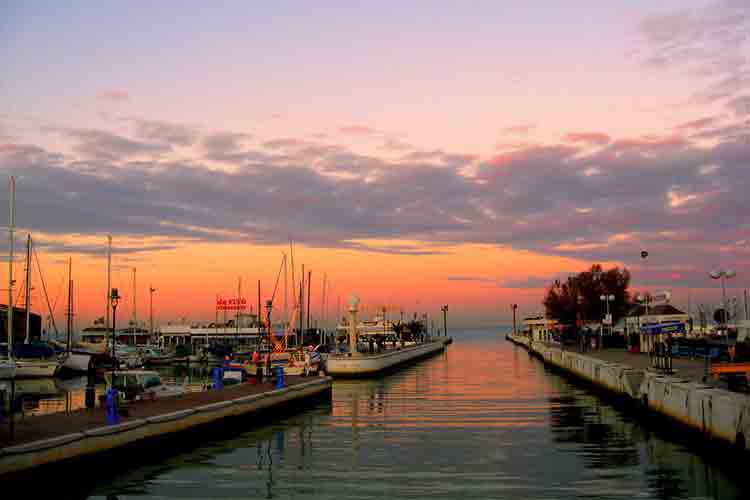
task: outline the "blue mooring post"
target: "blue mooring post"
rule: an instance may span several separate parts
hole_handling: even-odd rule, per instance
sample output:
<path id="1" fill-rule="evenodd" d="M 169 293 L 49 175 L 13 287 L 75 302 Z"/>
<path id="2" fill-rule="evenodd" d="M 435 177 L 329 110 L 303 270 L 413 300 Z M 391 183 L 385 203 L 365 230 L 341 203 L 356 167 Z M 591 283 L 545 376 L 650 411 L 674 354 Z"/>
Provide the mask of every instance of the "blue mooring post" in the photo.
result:
<path id="1" fill-rule="evenodd" d="M 106 423 L 109 425 L 115 425 L 120 423 L 119 415 L 117 409 L 117 389 L 109 388 L 106 393 Z"/>
<path id="2" fill-rule="evenodd" d="M 214 381 L 213 388 L 215 389 L 219 389 L 223 388 L 223 369 L 219 367 L 215 367 L 213 370 L 213 383 Z"/>
<path id="3" fill-rule="evenodd" d="M 279 367 L 276 367 L 276 388 L 279 389 L 283 388 L 284 386 L 283 368 L 281 366 L 277 366 Z"/>

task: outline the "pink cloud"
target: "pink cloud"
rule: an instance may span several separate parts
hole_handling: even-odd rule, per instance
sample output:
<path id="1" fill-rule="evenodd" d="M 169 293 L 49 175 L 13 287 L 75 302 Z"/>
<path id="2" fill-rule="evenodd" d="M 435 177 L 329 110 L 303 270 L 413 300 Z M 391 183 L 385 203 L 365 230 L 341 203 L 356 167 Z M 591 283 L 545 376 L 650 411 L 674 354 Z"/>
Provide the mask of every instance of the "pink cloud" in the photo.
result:
<path id="1" fill-rule="evenodd" d="M 676 125 L 673 129 L 681 131 L 688 130 L 697 130 L 706 128 L 713 125 L 716 121 L 716 119 L 712 117 L 707 117 L 695 120 Z"/>
<path id="2" fill-rule="evenodd" d="M 98 99 L 111 101 L 122 102 L 129 101 L 130 97 L 129 93 L 125 90 L 121 89 L 106 89 L 98 91 L 97 95 Z"/>
<path id="3" fill-rule="evenodd" d="M 339 132 L 346 134 L 357 135 L 373 135 L 378 134 L 378 131 L 374 129 L 367 126 L 361 125 L 350 125 L 339 128 Z"/>
<path id="4" fill-rule="evenodd" d="M 533 124 L 520 124 L 504 128 L 502 131 L 505 134 L 527 134 L 537 127 Z"/>
<path id="5" fill-rule="evenodd" d="M 565 142 L 576 143 L 581 143 L 593 145 L 604 145 L 611 142 L 611 137 L 607 134 L 599 132 L 591 132 L 587 133 L 568 133 L 564 138 Z"/>

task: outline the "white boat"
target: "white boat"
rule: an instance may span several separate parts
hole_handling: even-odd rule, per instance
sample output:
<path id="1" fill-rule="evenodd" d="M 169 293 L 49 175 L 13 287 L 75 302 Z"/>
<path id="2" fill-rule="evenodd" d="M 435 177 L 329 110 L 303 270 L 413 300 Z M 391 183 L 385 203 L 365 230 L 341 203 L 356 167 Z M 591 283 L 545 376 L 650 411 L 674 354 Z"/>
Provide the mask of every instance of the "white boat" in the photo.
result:
<path id="1" fill-rule="evenodd" d="M 59 364 L 54 358 L 49 359 L 16 359 L 16 378 L 30 378 L 53 377 Z"/>
<path id="2" fill-rule="evenodd" d="M 393 334 L 394 323 L 390 321 L 385 320 L 382 314 L 375 314 L 372 320 L 362 320 L 357 323 L 357 336 L 372 336 L 379 335 L 384 336 Z M 337 325 L 337 336 L 343 336 L 347 335 L 350 329 L 349 319 L 344 318 L 341 323 Z"/>
<path id="3" fill-rule="evenodd" d="M 182 395 L 186 393 L 188 389 L 184 386 L 170 385 L 164 385 L 161 380 L 160 376 L 157 371 L 141 370 L 128 370 L 124 371 L 115 372 L 113 385 L 111 374 L 107 373 L 105 375 L 108 386 L 112 386 L 123 394 L 123 397 L 128 400 L 150 400 Z"/>
<path id="4" fill-rule="evenodd" d="M 0 379 L 10 379 L 15 378 L 17 369 L 15 361 L 12 359 L 2 359 L 0 362 Z"/>
<path id="5" fill-rule="evenodd" d="M 91 358 L 91 354 L 78 353 L 74 352 L 70 352 L 64 354 L 61 362 L 58 371 L 62 371 L 82 373 L 87 373 Z"/>

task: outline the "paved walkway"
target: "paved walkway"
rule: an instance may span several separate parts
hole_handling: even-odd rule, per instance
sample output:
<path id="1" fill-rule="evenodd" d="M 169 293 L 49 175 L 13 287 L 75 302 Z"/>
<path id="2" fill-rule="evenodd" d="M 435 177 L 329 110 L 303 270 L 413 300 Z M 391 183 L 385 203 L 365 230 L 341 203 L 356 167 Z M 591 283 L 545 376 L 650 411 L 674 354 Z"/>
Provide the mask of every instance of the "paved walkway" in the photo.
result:
<path id="1" fill-rule="evenodd" d="M 21 418 L 15 415 L 13 435 L 10 431 L 10 423 L 7 418 L 0 426 L 0 447 L 11 445 L 15 445 L 105 426 L 106 419 L 105 408 L 97 407 L 93 409 L 85 409 Z M 121 423 L 134 419 L 145 418 L 160 415 L 204 405 L 274 390 L 276 385 L 269 379 L 257 385 L 252 378 L 250 382 L 226 387 L 220 390 L 189 393 L 179 396 L 169 397 L 152 401 L 141 401 L 128 405 L 127 416 L 121 416 Z M 311 379 L 294 376 L 286 376 L 285 381 L 288 386 L 299 384 Z"/>
<path id="2" fill-rule="evenodd" d="M 586 355 L 607 361 L 624 364 L 639 369 L 651 369 L 651 362 L 648 354 L 642 353 L 631 353 L 621 349 L 605 349 L 603 350 L 592 350 L 585 352 Z M 672 363 L 674 376 L 694 381 L 701 382 L 705 373 L 705 363 L 703 359 L 673 358 Z"/>

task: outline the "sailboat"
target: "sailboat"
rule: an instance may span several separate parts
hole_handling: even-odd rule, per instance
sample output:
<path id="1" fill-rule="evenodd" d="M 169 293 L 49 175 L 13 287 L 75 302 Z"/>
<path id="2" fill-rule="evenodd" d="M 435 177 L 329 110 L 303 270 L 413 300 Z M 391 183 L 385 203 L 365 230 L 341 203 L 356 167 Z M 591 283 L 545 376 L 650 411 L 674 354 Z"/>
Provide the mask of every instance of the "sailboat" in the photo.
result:
<path id="1" fill-rule="evenodd" d="M 8 347 L 13 345 L 12 323 L 13 313 L 13 264 L 14 242 L 15 210 L 15 177 L 11 175 L 9 183 L 9 202 L 10 208 L 9 235 L 9 255 L 8 298 L 7 321 L 7 333 Z M 7 357 L 0 360 L 0 379 L 10 379 L 15 378 L 17 367 L 13 358 L 12 347 L 7 348 Z"/>
<path id="2" fill-rule="evenodd" d="M 12 350 L 16 360 L 16 378 L 25 378 L 52 377 L 57 369 L 59 364 L 56 357 L 53 349 L 47 345 L 38 345 L 30 344 L 30 306 L 32 241 L 30 233 L 27 237 L 25 292 L 26 303 L 25 307 L 26 329 L 25 339 L 23 344 L 16 346 L 14 344 Z"/>
<path id="3" fill-rule="evenodd" d="M 79 352 L 75 352 L 71 349 L 72 337 L 73 299 L 72 258 L 69 262 L 69 274 L 67 324 L 67 337 L 66 350 L 56 374 L 62 376 L 75 375 L 87 372 L 91 358 L 91 353 Z"/>

